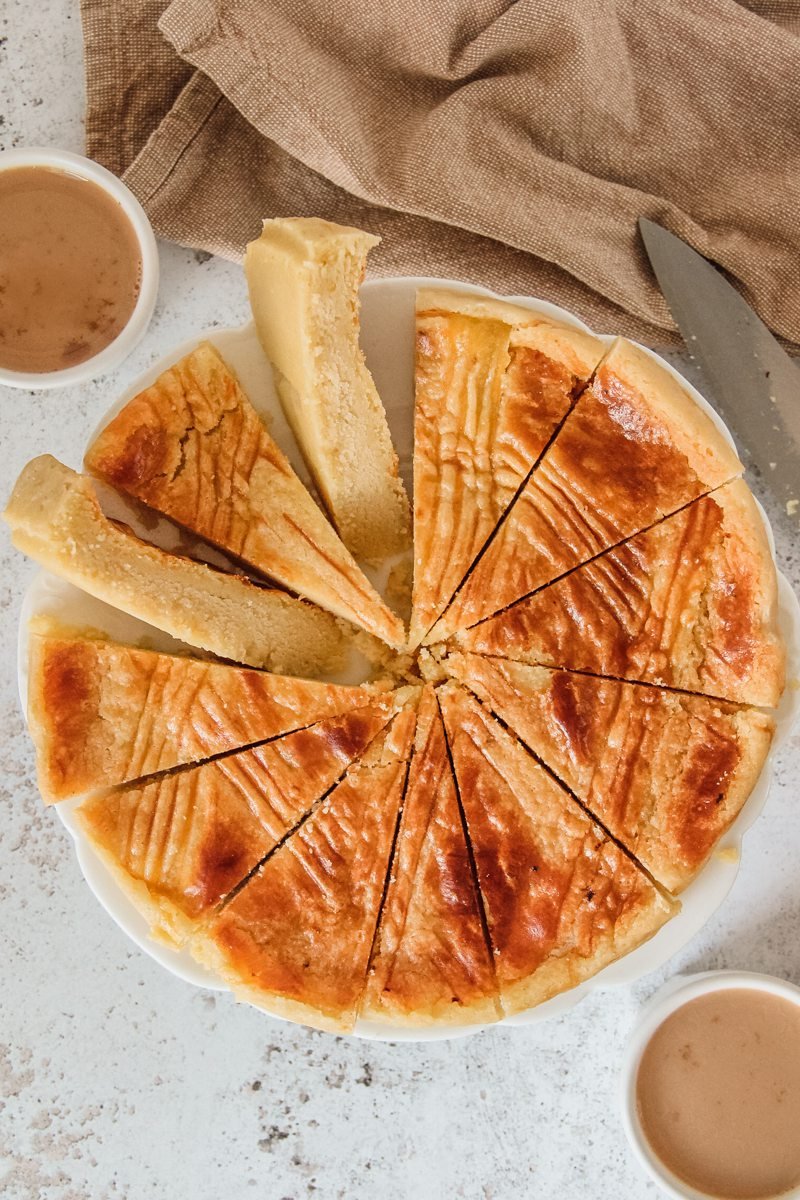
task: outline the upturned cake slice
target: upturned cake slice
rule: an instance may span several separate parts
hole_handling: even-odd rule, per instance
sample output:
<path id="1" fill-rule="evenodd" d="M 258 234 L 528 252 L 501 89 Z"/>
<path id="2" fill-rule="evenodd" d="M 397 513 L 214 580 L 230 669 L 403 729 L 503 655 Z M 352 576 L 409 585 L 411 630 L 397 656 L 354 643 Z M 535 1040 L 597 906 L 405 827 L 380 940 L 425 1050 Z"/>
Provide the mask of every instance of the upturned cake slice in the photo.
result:
<path id="1" fill-rule="evenodd" d="M 737 479 L 491 618 L 459 634 L 454 639 L 459 648 L 521 661 L 664 685 L 754 705 L 775 706 L 784 687 L 785 650 L 777 625 L 777 575 L 761 516 L 745 483 Z"/>
<path id="2" fill-rule="evenodd" d="M 336 716 L 257 747 L 154 778 L 148 782 L 114 788 L 88 798 L 75 811 L 76 820 L 95 851 L 150 925 L 153 937 L 180 946 L 278 843 L 300 822 L 391 719 L 384 705 L 371 705 Z"/>
<path id="3" fill-rule="evenodd" d="M 334 715 L 375 703 L 391 708 L 392 696 L 371 689 L 312 682 L 193 658 L 159 653 L 109 641 L 101 636 L 77 635 L 52 621 L 40 620 L 32 628 L 29 641 L 28 723 L 35 746 L 40 790 L 47 803 L 125 782 L 267 740 Z"/>
<path id="4" fill-rule="evenodd" d="M 690 883 L 743 807 L 762 769 L 774 730 L 774 721 L 762 711 L 656 687 L 588 676 L 475 655 L 450 656 L 447 668 L 475 692 L 570 789 L 585 806 L 663 886 L 676 893 Z"/>
<path id="5" fill-rule="evenodd" d="M 425 640 L 431 644 L 481 621 L 741 474 L 742 468 L 733 449 L 719 429 L 669 371 L 634 344 L 618 338 L 597 369 L 533 474 L 508 510 L 507 515 L 447 611 Z"/>
<path id="6" fill-rule="evenodd" d="M 487 944 L 441 717 L 433 688 L 427 685 L 420 701 L 417 730 L 398 837 L 361 1013 L 365 1017 L 398 1024 L 458 1024 L 494 1021 L 501 1016 L 491 950 Z"/>
<path id="7" fill-rule="evenodd" d="M 267 431 L 230 369 L 210 343 L 204 343 L 164 373 L 151 385 L 131 400 L 97 437 L 84 457 L 88 471 L 208 541 L 251 569 L 295 593 L 356 624 L 397 648 L 405 642 L 402 623 L 383 603 Z"/>
<path id="8" fill-rule="evenodd" d="M 274 588 L 256 585 L 243 576 L 231 574 L 156 547 L 141 540 L 128 526 L 104 516 L 91 479 L 76 473 L 47 454 L 28 462 L 17 482 L 3 516 L 11 528 L 13 544 L 49 570 L 97 598 L 181 640 L 225 659 L 286 674 L 308 675 L 323 674 L 341 665 L 346 653 L 345 627 L 331 613 Z"/>
<path id="9" fill-rule="evenodd" d="M 491 298 L 451 291 L 425 289 L 417 295 L 414 488 L 415 565 L 410 642 L 416 646 L 436 621 L 569 409 L 604 352 L 604 343 L 582 330 L 550 320 L 537 312 Z"/>
<path id="10" fill-rule="evenodd" d="M 384 409 L 359 345 L 359 289 L 364 277 L 367 252 L 381 240 L 362 231 L 315 218 L 278 218 L 264 221 L 261 236 L 247 245 L 245 264 L 251 305 L 259 338 L 272 365 L 280 400 L 319 492 L 344 543 L 356 557 L 374 561 L 408 548 L 410 538 L 409 502 L 398 472 L 398 463 Z"/>
<path id="11" fill-rule="evenodd" d="M 485 910 L 503 1011 L 506 1016 L 527 1009 L 587 979 L 652 936 L 677 910 L 677 905 L 664 896 L 632 860 L 582 810 L 574 800 L 475 699 L 451 681 L 438 691 Z"/>
<path id="12" fill-rule="evenodd" d="M 415 713 L 408 709 L 398 714 L 387 732 L 377 739 L 369 754 L 353 765 L 307 821 L 281 846 L 212 921 L 189 944 L 194 956 L 224 978 L 237 996 L 267 1010 L 319 1028 L 345 1032 L 353 1027 L 366 981 L 368 965 L 385 888 L 414 735 Z"/>

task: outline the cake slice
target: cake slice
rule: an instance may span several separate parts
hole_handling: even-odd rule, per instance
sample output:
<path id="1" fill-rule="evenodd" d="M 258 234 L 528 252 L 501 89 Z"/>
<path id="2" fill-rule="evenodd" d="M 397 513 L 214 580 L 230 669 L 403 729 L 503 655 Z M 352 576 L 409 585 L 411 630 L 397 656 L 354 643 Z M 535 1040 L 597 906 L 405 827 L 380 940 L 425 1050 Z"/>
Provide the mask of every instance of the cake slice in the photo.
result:
<path id="1" fill-rule="evenodd" d="M 207 342 L 160 375 L 155 382 L 131 400 L 94 440 L 85 457 L 89 472 L 208 541 L 254 571 L 368 631 L 396 648 L 404 642 L 402 622 L 387 608 L 350 555 L 266 429 L 236 379 L 214 347 Z"/>
<path id="2" fill-rule="evenodd" d="M 358 558 L 375 561 L 408 548 L 410 538 L 409 501 L 398 473 L 398 462 L 383 406 L 359 345 L 359 288 L 364 277 L 367 253 L 380 239 L 357 229 L 314 218 L 279 218 L 264 221 L 261 236 L 246 247 L 245 268 L 257 334 L 271 363 L 282 405 L 322 499 L 345 545 Z"/>
<path id="3" fill-rule="evenodd" d="M 570 789 L 586 807 L 663 886 L 676 893 L 690 883 L 743 807 L 764 765 L 774 729 L 773 719 L 760 711 L 654 687 L 558 671 L 474 655 L 449 657 L 448 669 L 471 688 Z"/>
<path id="4" fill-rule="evenodd" d="M 306 681 L 187 657 L 168 655 L 116 643 L 90 634 L 79 636 L 53 622 L 40 622 L 32 628 L 29 643 L 28 721 L 36 752 L 40 791 L 47 803 L 133 780 L 273 738 L 325 718 L 373 703 L 392 705 L 392 698 L 372 690 Z"/>
<path id="5" fill-rule="evenodd" d="M 156 778 L 143 784 L 118 787 L 89 797 L 74 814 L 90 844 L 149 924 L 154 937 L 179 947 L 280 841 L 300 822 L 391 719 L 384 705 L 369 705 L 326 720 L 254 748 Z"/>
<path id="6" fill-rule="evenodd" d="M 597 369 L 547 451 L 445 614 L 425 640 L 431 644 L 488 617 L 740 474 L 742 467 L 726 438 L 669 371 L 633 344 L 619 338 Z"/>
<path id="7" fill-rule="evenodd" d="M 439 290 L 422 290 L 417 295 L 414 487 L 415 567 L 410 643 L 417 646 L 444 609 L 603 354 L 604 343 L 581 330 L 546 319 L 543 315 L 493 298 Z"/>
<path id="8" fill-rule="evenodd" d="M 366 980 L 368 965 L 387 877 L 414 734 L 414 712 L 402 711 L 364 760 L 354 765 L 304 824 L 265 863 L 254 876 L 189 945 L 196 958 L 222 976 L 237 996 L 269 1011 L 325 1030 L 348 1031 L 353 1027 Z"/>
<path id="9" fill-rule="evenodd" d="M 677 911 L 677 905 L 663 896 L 633 861 L 583 812 L 571 797 L 476 700 L 451 682 L 438 691 L 487 919 L 503 1011 L 509 1016 L 577 985 L 648 939 Z"/>
<path id="10" fill-rule="evenodd" d="M 3 516 L 11 528 L 13 544 L 49 570 L 97 598 L 181 640 L 223 658 L 286 674 L 321 675 L 343 665 L 347 647 L 344 625 L 326 611 L 283 592 L 162 550 L 139 539 L 130 528 L 103 515 L 92 482 L 46 454 L 29 462 L 18 479 Z"/>
<path id="11" fill-rule="evenodd" d="M 420 702 L 416 738 L 389 885 L 360 1014 L 371 1019 L 409 1025 L 476 1023 L 494 1021 L 501 1015 L 491 952 L 484 933 L 479 902 L 434 688 L 427 686 Z"/>
<path id="12" fill-rule="evenodd" d="M 777 577 L 762 518 L 745 483 L 737 479 L 487 620 L 455 636 L 459 648 L 527 662 L 664 685 L 754 705 L 775 706 L 784 687 L 785 651 L 777 626 Z"/>

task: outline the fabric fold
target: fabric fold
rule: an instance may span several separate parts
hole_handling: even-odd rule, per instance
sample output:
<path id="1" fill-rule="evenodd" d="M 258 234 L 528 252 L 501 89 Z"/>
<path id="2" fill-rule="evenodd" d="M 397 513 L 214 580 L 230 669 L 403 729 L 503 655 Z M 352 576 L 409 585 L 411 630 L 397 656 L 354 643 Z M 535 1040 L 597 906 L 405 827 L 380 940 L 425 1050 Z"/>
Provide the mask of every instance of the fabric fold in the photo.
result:
<path id="1" fill-rule="evenodd" d="M 92 149 L 100 150 L 101 105 L 124 120 L 121 141 L 106 157 L 117 165 L 136 143 L 129 127 L 139 114 L 151 121 L 127 177 L 163 235 L 237 257 L 264 216 L 312 213 L 361 226 L 396 242 L 375 255 L 376 272 L 453 275 L 510 294 L 532 293 L 569 306 L 600 330 L 614 328 L 663 346 L 674 328 L 639 241 L 635 218 L 644 214 L 666 225 L 729 271 L 774 330 L 800 343 L 800 280 L 796 267 L 800 181 L 800 45 L 786 4 L 710 0 L 702 7 L 685 0 L 601 0 L 590 6 L 571 0 L 555 8 L 538 0 L 446 1 L 433 12 L 424 0 L 390 0 L 376 7 L 347 0 L 192 0 L 149 0 L 140 13 L 132 4 L 84 0 Z M 154 46 L 156 19 L 166 41 L 151 53 L 156 78 L 144 79 L 112 55 L 104 74 L 90 36 L 102 10 L 117 10 L 101 35 L 118 48 L 125 9 Z M 116 71 L 125 102 L 110 104 L 108 77 Z"/>

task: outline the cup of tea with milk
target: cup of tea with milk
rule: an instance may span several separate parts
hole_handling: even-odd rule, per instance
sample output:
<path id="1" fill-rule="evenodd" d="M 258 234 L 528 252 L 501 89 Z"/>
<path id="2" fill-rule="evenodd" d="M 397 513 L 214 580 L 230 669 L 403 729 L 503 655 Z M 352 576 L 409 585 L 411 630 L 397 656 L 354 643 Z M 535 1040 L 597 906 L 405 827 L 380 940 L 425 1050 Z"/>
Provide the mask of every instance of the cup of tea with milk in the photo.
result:
<path id="1" fill-rule="evenodd" d="M 0 155 L 0 384 L 32 390 L 76 384 L 115 368 L 144 335 L 153 311 L 158 287 L 158 254 L 152 228 L 136 198 L 114 175 L 90 160 L 66 152 L 49 149 L 15 149 Z"/>

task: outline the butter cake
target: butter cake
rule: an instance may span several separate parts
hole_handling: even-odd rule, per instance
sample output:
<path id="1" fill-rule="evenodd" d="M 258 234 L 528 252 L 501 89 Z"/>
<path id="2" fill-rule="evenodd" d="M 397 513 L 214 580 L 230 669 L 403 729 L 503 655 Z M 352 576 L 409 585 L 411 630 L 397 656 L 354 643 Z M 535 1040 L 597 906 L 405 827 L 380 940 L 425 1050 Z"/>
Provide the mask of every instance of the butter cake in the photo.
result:
<path id="1" fill-rule="evenodd" d="M 387 877 L 414 733 L 414 712 L 409 709 L 397 715 L 377 752 L 352 768 L 297 832 L 271 855 L 257 873 L 189 945 L 194 956 L 226 979 L 237 997 L 315 1027 L 340 1031 L 352 1029 L 366 982 L 368 966 Z"/>
<path id="2" fill-rule="evenodd" d="M 740 474 L 742 468 L 729 442 L 666 368 L 631 343 L 619 338 L 604 358 L 565 421 L 563 427 L 518 497 L 448 610 L 425 640 L 434 643 L 495 613 Z"/>
<path id="3" fill-rule="evenodd" d="M 391 718 L 384 705 L 372 705 L 348 712 L 284 736 L 265 745 L 157 777 L 141 785 L 127 785 L 99 793 L 82 802 L 74 816 L 95 851 L 148 922 L 155 938 L 180 946 L 280 841 L 296 826 L 378 734 Z"/>
<path id="4" fill-rule="evenodd" d="M 28 712 L 46 801 L 81 795 L 76 818 L 86 838 L 160 939 L 195 956 L 245 1000 L 288 1019 L 347 1033 L 361 1020 L 384 1027 L 466 1028 L 516 1014 L 583 982 L 657 933 L 739 815 L 767 759 L 784 678 L 784 650 L 777 624 L 777 582 L 768 535 L 729 442 L 668 369 L 623 338 L 613 343 L 491 297 L 429 289 L 418 294 L 415 429 L 414 579 L 410 642 L 272 440 L 217 352 L 204 343 L 125 406 L 86 454 L 91 473 L 184 526 L 266 581 L 262 587 L 156 550 L 102 515 L 91 483 L 44 457 L 24 471 L 6 514 L 18 545 L 89 592 L 219 655 L 286 666 L 283 675 L 123 645 L 44 620 L 30 631 Z M 253 309 L 287 414 L 329 511 L 352 550 L 401 574 L 407 512 L 385 419 L 358 347 L 358 286 L 370 237 L 320 221 L 271 221 L 247 252 Z M 374 664 L 387 678 L 358 688 L 296 678 L 368 640 L 365 630 L 386 642 Z"/>
<path id="5" fill-rule="evenodd" d="M 314 218 L 278 218 L 264 221 L 261 236 L 247 245 L 245 264 L 251 305 L 259 338 L 272 365 L 282 405 L 319 492 L 344 543 L 357 558 L 375 561 L 408 548 L 410 541 L 410 511 L 384 409 L 359 345 L 359 288 L 364 276 L 367 252 L 381 240 L 363 231 Z"/>
<path id="6" fill-rule="evenodd" d="M 441 718 L 433 687 L 427 686 L 420 701 L 415 745 L 386 899 L 381 918 L 361 1013 L 363 1017 L 400 1024 L 457 1024 L 493 1021 L 501 1017 L 492 956 L 484 934 L 478 892 L 473 875 Z"/>
<path id="7" fill-rule="evenodd" d="M 132 399 L 95 439 L 84 459 L 89 472 L 205 539 L 251 569 L 399 648 L 405 639 L 402 623 L 385 605 L 348 552 L 272 438 L 223 359 L 209 343 L 205 343 L 165 372 L 149 387 Z"/>
<path id="8" fill-rule="evenodd" d="M 459 648 L 528 662 L 675 687 L 752 705 L 775 706 L 784 688 L 785 650 L 777 625 L 777 576 L 763 521 L 746 484 L 737 479 L 507 609 L 455 637 Z"/>
<path id="9" fill-rule="evenodd" d="M 449 670 L 480 696 L 509 727 L 563 781 L 601 824 L 665 887 L 676 893 L 691 881 L 739 813 L 761 771 L 771 743 L 775 723 L 767 714 L 701 696 L 473 655 L 450 657 Z"/>
<path id="10" fill-rule="evenodd" d="M 129 781 L 275 737 L 330 716 L 377 702 L 391 707 L 391 696 L 381 696 L 373 690 L 307 681 L 187 657 L 168 655 L 116 643 L 97 637 L 76 635 L 47 621 L 32 629 L 29 641 L 28 723 L 36 749 L 40 791 L 48 803 Z"/>
<path id="11" fill-rule="evenodd" d="M 503 1012 L 508 1016 L 539 1003 L 587 979 L 652 936 L 676 911 L 675 903 L 664 896 L 632 860 L 581 809 L 569 795 L 474 699 L 451 681 L 438 691 L 487 918 Z"/>
<path id="12" fill-rule="evenodd" d="M 418 645 L 447 604 L 475 558 L 558 427 L 605 350 L 602 342 L 581 330 L 549 320 L 531 310 L 492 299 L 452 291 L 422 290 L 417 295 L 414 488 L 415 565 L 410 643 Z"/>
<path id="13" fill-rule="evenodd" d="M 278 590 L 162 550 L 139 539 L 129 527 L 104 516 L 91 480 L 74 472 L 47 454 L 31 461 L 22 471 L 3 515 L 11 528 L 13 544 L 47 569 L 99 599 L 191 645 L 233 661 L 286 674 L 309 675 L 324 674 L 342 666 L 348 644 L 344 624 L 323 609 Z"/>

